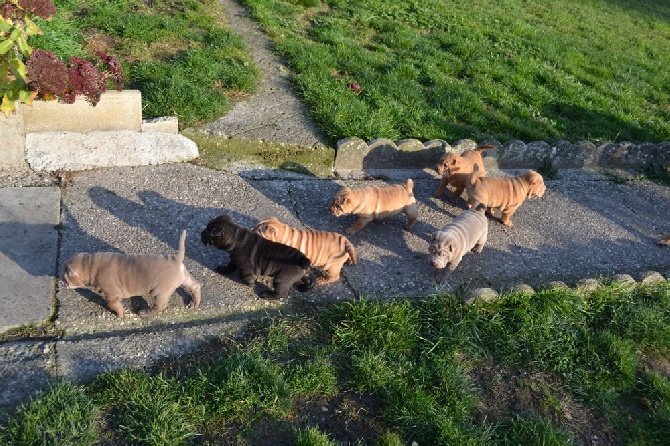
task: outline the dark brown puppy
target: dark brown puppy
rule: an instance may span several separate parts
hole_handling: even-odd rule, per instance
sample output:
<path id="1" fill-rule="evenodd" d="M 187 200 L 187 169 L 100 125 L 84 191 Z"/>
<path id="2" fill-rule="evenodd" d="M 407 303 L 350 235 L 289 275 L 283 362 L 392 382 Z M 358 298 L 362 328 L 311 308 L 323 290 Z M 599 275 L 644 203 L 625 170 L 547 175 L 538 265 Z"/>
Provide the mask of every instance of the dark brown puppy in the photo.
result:
<path id="1" fill-rule="evenodd" d="M 207 227 L 201 233 L 202 243 L 207 246 L 213 246 L 228 252 L 231 261 L 226 265 L 217 267 L 217 272 L 226 275 L 238 270 L 242 281 L 251 287 L 254 283 L 254 275 L 272 276 L 274 291 L 263 293 L 262 298 L 271 299 L 279 299 L 287 297 L 290 289 L 294 286 L 300 291 L 306 291 L 312 288 L 316 281 L 309 259 L 297 249 L 280 243 L 268 240 L 248 229 L 238 225 L 229 217 L 224 214 L 208 222 Z"/>

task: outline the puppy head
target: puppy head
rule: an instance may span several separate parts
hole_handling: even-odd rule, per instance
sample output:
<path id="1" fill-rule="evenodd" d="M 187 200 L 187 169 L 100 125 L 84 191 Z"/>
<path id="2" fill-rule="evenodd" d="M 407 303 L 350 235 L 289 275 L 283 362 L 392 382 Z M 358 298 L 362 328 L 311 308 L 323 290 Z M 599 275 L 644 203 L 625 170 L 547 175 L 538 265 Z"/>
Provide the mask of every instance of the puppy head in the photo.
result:
<path id="1" fill-rule="evenodd" d="M 357 203 L 353 203 L 355 198 L 350 188 L 344 187 L 333 199 L 329 207 L 330 213 L 335 216 L 338 217 L 342 215 L 350 214 L 354 210 Z"/>
<path id="2" fill-rule="evenodd" d="M 429 258 L 430 262 L 435 268 L 440 269 L 445 268 L 453 256 L 454 250 L 454 243 L 448 235 L 438 231 L 432 235 L 431 242 L 429 246 Z"/>
<path id="3" fill-rule="evenodd" d="M 529 171 L 524 174 L 524 179 L 529 186 L 528 191 L 527 198 L 532 198 L 536 197 L 539 198 L 543 196 L 546 190 L 546 186 L 541 175 L 534 171 Z"/>
<path id="4" fill-rule="evenodd" d="M 89 255 L 85 253 L 79 253 L 74 256 L 63 265 L 60 274 L 60 279 L 67 288 L 82 288 L 88 286 L 88 281 L 89 277 L 86 273 L 86 269 L 84 265 Z"/>
<path id="5" fill-rule="evenodd" d="M 229 249 L 234 245 L 234 241 L 239 228 L 228 215 L 222 215 L 209 221 L 205 229 L 201 233 L 201 241 L 206 246 L 214 246 L 223 249 Z"/>
<path id="6" fill-rule="evenodd" d="M 281 231 L 285 225 L 280 222 L 275 216 L 259 221 L 254 227 L 253 231 L 258 234 L 269 240 L 276 241 Z"/>
<path id="7" fill-rule="evenodd" d="M 455 170 L 458 163 L 458 155 L 453 152 L 448 152 L 442 156 L 438 162 L 435 167 L 436 172 L 441 176 L 444 176 L 445 174 L 450 175 L 451 171 Z"/>

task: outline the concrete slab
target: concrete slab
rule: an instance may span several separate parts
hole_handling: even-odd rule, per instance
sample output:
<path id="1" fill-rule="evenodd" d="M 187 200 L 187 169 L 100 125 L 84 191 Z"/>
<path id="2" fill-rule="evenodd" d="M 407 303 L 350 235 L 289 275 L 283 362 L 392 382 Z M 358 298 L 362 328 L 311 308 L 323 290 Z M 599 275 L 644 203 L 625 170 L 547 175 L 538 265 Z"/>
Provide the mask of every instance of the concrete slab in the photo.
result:
<path id="1" fill-rule="evenodd" d="M 0 394 L 0 422 L 4 422 L 5 412 L 10 412 L 19 404 L 24 402 L 29 398 L 37 396 L 41 391 L 47 391 L 56 380 L 55 372 L 55 341 L 33 341 L 31 342 L 12 342 L 0 344 Z"/>
<path id="2" fill-rule="evenodd" d="M 52 132 L 30 133 L 26 135 L 26 159 L 31 168 L 39 171 L 82 170 L 113 166 L 134 166 L 187 161 L 197 158 L 199 154 L 197 144 L 182 135 L 159 132 L 103 131 L 83 133 L 63 132 Z"/>
<path id="3" fill-rule="evenodd" d="M 51 315 L 58 241 L 58 233 L 57 226 L 60 220 L 60 189 L 56 187 L 9 187 L 0 189 L 0 309 L 0 331 L 19 325 L 42 322 Z"/>

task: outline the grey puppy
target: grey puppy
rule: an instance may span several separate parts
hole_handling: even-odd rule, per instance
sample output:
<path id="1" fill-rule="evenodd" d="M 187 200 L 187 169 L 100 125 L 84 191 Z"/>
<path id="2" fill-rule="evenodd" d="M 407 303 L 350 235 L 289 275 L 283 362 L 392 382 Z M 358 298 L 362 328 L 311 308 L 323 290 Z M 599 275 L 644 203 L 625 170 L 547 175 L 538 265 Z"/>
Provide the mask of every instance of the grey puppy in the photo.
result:
<path id="1" fill-rule="evenodd" d="M 433 234 L 429 249 L 430 263 L 439 270 L 435 280 L 441 285 L 445 285 L 448 278 L 462 260 L 463 255 L 470 251 L 480 253 L 487 240 L 488 232 L 488 221 L 485 215 L 486 205 L 478 204 L 475 208 L 464 211 L 438 231 Z"/>
<path id="2" fill-rule="evenodd" d="M 230 259 L 228 264 L 217 268 L 218 273 L 225 275 L 239 270 L 240 278 L 245 284 L 250 286 L 254 284 L 254 275 L 272 276 L 274 291 L 266 292 L 260 297 L 268 299 L 277 299 L 286 298 L 291 287 L 295 286 L 299 291 L 303 292 L 312 288 L 316 281 L 309 259 L 297 249 L 280 243 L 268 240 L 251 230 L 238 225 L 229 217 L 224 214 L 214 219 L 209 221 L 206 228 L 201 232 L 201 239 L 204 245 L 217 247 L 228 252 Z"/>
<path id="3" fill-rule="evenodd" d="M 192 294 L 191 308 L 198 308 L 201 298 L 201 286 L 186 269 L 184 265 L 186 230 L 181 233 L 178 251 L 175 255 L 167 256 L 145 255 L 128 255 L 109 252 L 87 253 L 78 253 L 66 262 L 61 269 L 61 280 L 69 288 L 91 287 L 105 299 L 110 310 L 120 317 L 124 315 L 123 299 L 138 296 L 152 295 L 155 305 L 138 313 L 143 317 L 153 316 L 167 308 L 169 298 L 179 286 L 185 287 Z"/>

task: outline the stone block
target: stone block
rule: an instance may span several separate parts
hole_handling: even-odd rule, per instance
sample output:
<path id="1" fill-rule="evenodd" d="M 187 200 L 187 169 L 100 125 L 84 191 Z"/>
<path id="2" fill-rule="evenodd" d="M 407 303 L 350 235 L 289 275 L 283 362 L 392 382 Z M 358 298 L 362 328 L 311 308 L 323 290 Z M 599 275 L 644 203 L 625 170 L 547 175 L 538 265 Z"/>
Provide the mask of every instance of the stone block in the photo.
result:
<path id="1" fill-rule="evenodd" d="M 72 104 L 67 104 L 56 101 L 34 101 L 32 106 L 22 107 L 25 133 L 48 132 L 79 132 L 102 131 L 118 131 L 122 130 L 141 131 L 142 123 L 142 115 L 141 92 L 137 90 L 126 90 L 120 91 L 113 90 L 103 93 L 99 102 L 94 108 L 81 96 Z"/>
<path id="2" fill-rule="evenodd" d="M 0 139 L 2 143 L 0 146 L 0 168 L 7 168 L 20 167 L 25 165 L 25 137 L 22 114 L 23 106 L 18 106 L 13 113 L 6 117 L 0 113 Z"/>

